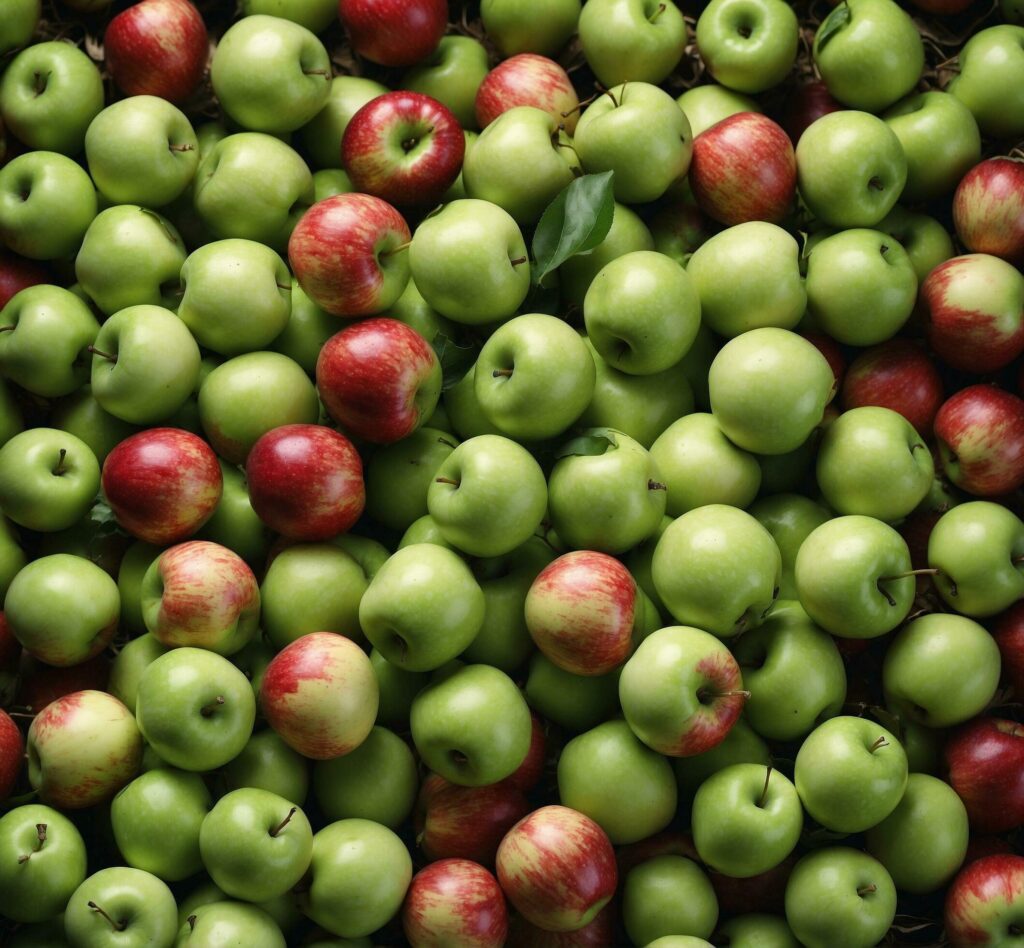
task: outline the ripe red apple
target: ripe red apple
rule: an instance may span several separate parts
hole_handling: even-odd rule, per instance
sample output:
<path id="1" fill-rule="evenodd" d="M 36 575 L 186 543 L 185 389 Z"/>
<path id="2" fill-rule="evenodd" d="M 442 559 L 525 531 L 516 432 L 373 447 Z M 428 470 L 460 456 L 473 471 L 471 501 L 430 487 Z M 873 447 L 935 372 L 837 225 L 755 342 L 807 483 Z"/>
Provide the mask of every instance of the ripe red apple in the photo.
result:
<path id="1" fill-rule="evenodd" d="M 345 636 L 327 632 L 317 632 L 303 636 L 288 645 L 271 660 L 264 673 L 259 696 L 260 709 L 267 721 L 286 743 L 303 756 L 316 760 L 324 760 L 342 756 L 357 748 L 372 730 L 379 703 L 379 690 L 370 660 L 357 644 Z"/>
<path id="2" fill-rule="evenodd" d="M 1024 276 L 1005 261 L 987 254 L 969 254 L 952 258 L 936 266 L 922 283 L 919 297 L 930 343 L 938 356 L 953 368 L 976 373 L 994 372 L 1009 364 L 1024 351 Z"/>
<path id="3" fill-rule="evenodd" d="M 34 658 L 27 653 L 22 653 L 18 671 L 19 686 L 17 696 L 18 703 L 33 711 L 38 711 L 55 701 L 75 692 L 88 690 L 107 691 L 110 672 L 110 660 L 106 654 L 102 653 L 78 665 L 59 667 L 48 665 Z"/>
<path id="4" fill-rule="evenodd" d="M 525 601 L 525 620 L 531 636 L 542 653 L 557 666 L 574 674 L 592 676 L 604 674 L 620 666 L 628 657 L 631 651 L 637 583 L 620 561 L 606 554 L 592 551 L 575 551 L 560 556 L 542 570 L 531 586 Z"/>
<path id="5" fill-rule="evenodd" d="M 796 162 L 792 143 L 782 128 L 766 116 L 757 113 L 746 112 L 733 115 L 710 127 L 695 138 L 688 179 L 698 204 L 710 217 L 729 226 L 750 221 L 778 222 L 791 210 L 796 192 Z"/>
<path id="6" fill-rule="evenodd" d="M 419 871 L 413 878 L 407 892 L 401 914 L 403 928 L 411 946 L 451 944 L 466 948 L 502 948 L 506 941 L 508 926 L 508 915 L 504 896 L 494 875 L 478 864 L 464 859 L 445 859 L 434 863 Z"/>
<path id="7" fill-rule="evenodd" d="M 163 546 L 184 540 L 196 532 L 212 515 L 221 497 L 222 489 L 222 473 L 216 455 L 206 442 L 191 432 L 174 428 L 152 428 L 130 436 L 118 444 L 105 459 L 102 470 L 102 491 L 119 524 L 135 537 L 151 544 Z"/>
<path id="8" fill-rule="evenodd" d="M 781 124 L 795 146 L 806 129 L 821 117 L 832 112 L 842 110 L 843 106 L 833 98 L 824 82 L 819 79 L 799 86 L 788 100 Z"/>
<path id="9" fill-rule="evenodd" d="M 16 664 L 21 651 L 20 644 L 13 634 L 4 612 L 0 610 L 0 671 L 11 667 Z"/>
<path id="10" fill-rule="evenodd" d="M 979 384 L 962 389 L 944 403 L 936 416 L 934 428 L 945 474 L 955 485 L 976 496 L 992 497 L 1011 492 L 1024 484 L 1024 400 L 993 385 Z"/>
<path id="11" fill-rule="evenodd" d="M 842 385 L 846 370 L 846 361 L 840 345 L 827 334 L 815 331 L 806 331 L 801 334 L 819 350 L 829 364 L 834 376 L 836 391 Z"/>
<path id="12" fill-rule="evenodd" d="M 1012 845 L 1005 839 L 998 836 L 974 834 L 970 836 L 963 864 L 965 866 L 974 861 L 993 855 L 1009 854 L 1014 852 Z"/>
<path id="13" fill-rule="evenodd" d="M 518 769 L 502 782 L 509 783 L 527 793 L 536 787 L 542 776 L 545 762 L 546 750 L 546 740 L 543 721 L 536 713 L 531 711 L 532 730 L 530 746 L 526 756 Z"/>
<path id="14" fill-rule="evenodd" d="M 1020 268 L 1024 268 L 1024 160 L 1005 157 L 994 157 L 981 162 L 968 171 L 958 186 L 953 201 L 953 219 L 958 236 L 967 249 L 973 252 L 989 254 L 1002 258 Z"/>
<path id="15" fill-rule="evenodd" d="M 799 858 L 796 854 L 791 854 L 779 864 L 763 873 L 748 878 L 738 878 L 727 876 L 708 867 L 707 871 L 722 911 L 731 914 L 741 914 L 746 912 L 783 913 L 786 884 Z"/>
<path id="16" fill-rule="evenodd" d="M 0 249 L 0 310 L 20 291 L 31 286 L 50 282 L 50 278 L 46 270 L 41 264 L 31 261 L 4 249 Z"/>
<path id="17" fill-rule="evenodd" d="M 356 449 L 346 437 L 326 427 L 308 424 L 295 424 L 276 428 L 261 436 L 251 450 L 246 462 L 246 474 L 251 504 L 257 514 L 272 530 L 294 539 L 309 541 L 324 540 L 348 531 L 362 513 L 365 503 L 362 462 Z"/>
<path id="18" fill-rule="evenodd" d="M 471 860 L 486 866 L 493 865 L 499 844 L 511 827 L 530 812 L 530 806 L 523 792 L 507 779 L 496 784 L 479 787 L 468 787 L 450 783 L 436 774 L 430 774 L 424 781 L 419 794 L 416 810 L 417 841 L 425 857 L 429 860 L 458 857 Z"/>
<path id="19" fill-rule="evenodd" d="M 25 752 L 24 741 L 20 731 L 14 721 L 4 710 L 0 709 L 0 804 L 12 794 L 20 772 Z"/>
<path id="20" fill-rule="evenodd" d="M 944 752 L 950 783 L 964 802 L 973 828 L 985 832 L 1000 833 L 1024 825 L 1024 724 L 995 717 L 981 717 L 965 724 L 953 732 L 947 740 Z"/>
<path id="21" fill-rule="evenodd" d="M 1000 651 L 1004 676 L 1013 690 L 1018 701 L 1024 701 L 1024 600 L 1011 607 L 994 621 L 993 634 Z"/>
<path id="22" fill-rule="evenodd" d="M 935 417 L 943 400 L 943 383 L 932 359 L 915 343 L 906 339 L 892 339 L 861 352 L 848 368 L 841 390 L 841 399 L 845 410 L 867 406 L 876 406 L 888 408 L 904 416 L 924 439 L 930 438 Z"/>
<path id="23" fill-rule="evenodd" d="M 378 96 L 356 112 L 346 128 L 342 143 L 342 161 L 356 191 L 370 194 L 396 205 L 436 205 L 459 176 L 465 151 L 465 137 L 457 119 L 444 105 L 429 96 L 409 91 L 397 91 Z"/>
<path id="24" fill-rule="evenodd" d="M 303 290 L 321 308 L 338 316 L 355 317 L 374 315 L 394 303 L 404 290 L 408 279 L 408 262 L 402 249 L 410 240 L 410 231 L 402 215 L 391 205 L 371 195 L 353 193 L 336 195 L 313 205 L 299 221 L 289 239 L 288 254 L 292 269 Z"/>
<path id="25" fill-rule="evenodd" d="M 208 35 L 201 13 L 187 0 L 144 0 L 129 7 L 110 21 L 104 34 L 104 55 L 107 69 L 118 86 L 127 95 L 153 95 L 179 103 L 190 96 L 203 77 L 209 53 Z"/>
<path id="26" fill-rule="evenodd" d="M 433 53 L 445 32 L 448 18 L 448 6 L 446 0 L 339 0 L 339 16 L 348 33 L 349 40 L 354 51 L 365 58 L 385 66 L 411 66 L 425 59 Z"/>
<path id="27" fill-rule="evenodd" d="M 991 855 L 966 865 L 954 879 L 946 894 L 944 917 L 946 936 L 953 947 L 1010 945 L 1019 940 L 1020 934 L 1024 929 L 1024 857 L 1016 855 Z"/>
<path id="28" fill-rule="evenodd" d="M 509 831 L 499 846 L 496 861 L 498 879 L 508 899 L 519 913 L 535 925 L 549 931 L 574 931 L 590 923 L 611 899 L 615 892 L 618 878 L 614 850 L 606 834 L 596 822 L 578 811 L 562 806 L 553 805 L 543 807 L 526 816 Z"/>
<path id="29" fill-rule="evenodd" d="M 345 429 L 361 439 L 380 444 L 390 444 L 409 436 L 434 412 L 441 392 L 442 372 L 436 353 L 421 335 L 405 323 L 389 318 L 372 318 L 350 326 L 330 338 L 321 349 L 316 366 L 317 388 L 328 414 Z"/>
<path id="30" fill-rule="evenodd" d="M 615 937 L 616 932 L 614 902 L 602 909 L 586 926 L 571 932 L 552 932 L 539 928 L 520 915 L 515 914 L 510 918 L 509 927 L 508 948 L 604 948 L 616 944 Z"/>
<path id="31" fill-rule="evenodd" d="M 526 53 L 513 56 L 497 65 L 484 79 L 478 90 L 475 101 L 476 118 L 480 127 L 484 128 L 505 112 L 515 107 L 528 106 L 540 109 L 552 115 L 559 124 L 563 124 L 568 134 L 573 134 L 579 117 L 579 98 L 566 71 L 556 62 L 544 56 Z"/>

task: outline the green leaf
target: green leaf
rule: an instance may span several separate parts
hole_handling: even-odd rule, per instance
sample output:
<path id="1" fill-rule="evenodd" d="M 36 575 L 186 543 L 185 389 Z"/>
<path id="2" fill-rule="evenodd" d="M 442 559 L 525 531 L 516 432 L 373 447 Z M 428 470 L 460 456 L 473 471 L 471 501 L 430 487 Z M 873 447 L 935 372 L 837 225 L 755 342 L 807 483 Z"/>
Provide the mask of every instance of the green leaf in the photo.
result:
<path id="1" fill-rule="evenodd" d="M 832 11 L 819 27 L 815 40 L 815 54 L 819 53 L 831 39 L 835 35 L 850 22 L 853 13 L 847 3 L 843 2 Z"/>
<path id="2" fill-rule="evenodd" d="M 432 344 L 441 366 L 442 374 L 442 391 L 446 391 L 460 382 L 475 363 L 478 353 L 478 347 L 457 342 L 443 333 L 438 333 Z"/>
<path id="3" fill-rule="evenodd" d="M 617 442 L 613 434 L 606 430 L 594 430 L 570 440 L 556 451 L 554 455 L 555 459 L 559 459 L 574 456 L 601 456 L 611 447 L 615 447 Z"/>
<path id="4" fill-rule="evenodd" d="M 532 276 L 536 284 L 572 256 L 593 250 L 605 239 L 611 227 L 614 212 L 613 171 L 599 174 L 584 175 L 571 182 L 554 200 L 544 212 L 536 229 L 532 247 L 535 264 Z"/>

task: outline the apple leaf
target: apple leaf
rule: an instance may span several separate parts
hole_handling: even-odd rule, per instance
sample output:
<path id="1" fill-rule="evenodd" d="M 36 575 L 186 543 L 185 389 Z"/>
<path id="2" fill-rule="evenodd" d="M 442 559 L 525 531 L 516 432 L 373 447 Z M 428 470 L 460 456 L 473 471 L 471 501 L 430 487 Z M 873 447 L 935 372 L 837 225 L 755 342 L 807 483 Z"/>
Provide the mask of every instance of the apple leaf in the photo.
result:
<path id="1" fill-rule="evenodd" d="M 613 171 L 599 174 L 583 175 L 569 184 L 546 209 L 538 224 L 534 235 L 532 247 L 535 264 L 532 275 L 535 284 L 539 284 L 544 278 L 572 256 L 593 250 L 605 239 L 611 227 L 614 212 Z"/>
<path id="2" fill-rule="evenodd" d="M 556 451 L 554 455 L 555 459 L 559 459 L 574 456 L 601 456 L 611 447 L 615 447 L 617 442 L 613 434 L 609 431 L 594 430 L 574 438 L 569 441 Z"/>
<path id="3" fill-rule="evenodd" d="M 475 363 L 478 353 L 478 347 L 471 345 L 462 345 L 443 333 L 438 333 L 432 344 L 441 366 L 442 374 L 442 391 L 446 391 L 462 380 Z"/>
<path id="4" fill-rule="evenodd" d="M 816 52 L 820 52 L 835 34 L 850 22 L 853 13 L 847 3 L 843 2 L 832 11 L 821 25 L 815 38 L 816 46 Z"/>

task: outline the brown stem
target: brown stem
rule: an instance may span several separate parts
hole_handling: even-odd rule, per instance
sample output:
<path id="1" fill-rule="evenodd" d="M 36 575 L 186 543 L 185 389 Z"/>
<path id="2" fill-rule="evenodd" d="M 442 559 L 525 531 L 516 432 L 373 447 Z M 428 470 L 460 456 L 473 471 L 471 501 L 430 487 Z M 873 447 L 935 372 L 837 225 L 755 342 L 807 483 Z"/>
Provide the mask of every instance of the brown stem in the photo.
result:
<path id="1" fill-rule="evenodd" d="M 528 262 L 528 257 L 524 256 L 516 259 L 510 260 L 510 264 L 512 267 L 516 267 Z"/>
<path id="2" fill-rule="evenodd" d="M 47 838 L 47 823 L 36 824 L 37 839 L 38 845 L 31 853 L 19 855 L 18 860 L 18 864 L 23 864 L 29 860 L 33 854 L 40 851 L 45 843 Z"/>
<path id="3" fill-rule="evenodd" d="M 99 349 L 93 345 L 87 347 L 87 351 L 94 355 L 97 355 L 116 364 L 117 360 L 116 356 Z"/>
<path id="4" fill-rule="evenodd" d="M 123 931 L 127 928 L 127 923 L 123 921 L 117 922 L 105 911 L 93 901 L 89 901 L 86 906 L 97 913 L 109 922 L 114 931 Z"/>
<path id="5" fill-rule="evenodd" d="M 938 575 L 941 571 L 937 568 L 923 568 L 919 569 L 913 569 L 888 576 L 881 577 L 878 582 L 887 582 L 893 580 L 914 576 L 921 576 L 925 575 L 932 576 Z"/>
<path id="6" fill-rule="evenodd" d="M 304 71 L 304 75 L 313 76 L 322 76 L 326 78 L 330 78 L 330 73 L 326 70 L 311 70 L 309 71 Z"/>
<path id="7" fill-rule="evenodd" d="M 65 461 L 67 452 L 65 448 L 61 448 L 59 451 L 59 458 L 56 466 L 52 473 L 56 476 L 61 476 L 66 472 Z"/>
<path id="8" fill-rule="evenodd" d="M 378 256 L 386 258 L 401 252 L 407 249 L 411 246 L 412 240 L 405 242 L 390 250 L 384 251 Z"/>
<path id="9" fill-rule="evenodd" d="M 439 437 L 437 442 L 447 446 L 454 449 L 458 446 L 451 441 L 443 437 Z"/>
<path id="10" fill-rule="evenodd" d="M 884 736 L 880 735 L 871 746 L 868 751 L 872 753 L 884 746 L 888 746 L 888 742 Z"/>
<path id="11" fill-rule="evenodd" d="M 436 483 L 440 483 L 447 484 L 452 486 L 459 487 L 461 482 L 450 478 L 444 477 L 438 477 L 434 479 Z"/>
<path id="12" fill-rule="evenodd" d="M 698 700 L 740 696 L 748 700 L 751 696 L 751 692 L 747 690 L 732 690 L 724 692 L 714 692 L 707 688 L 703 688 L 698 691 Z"/>
<path id="13" fill-rule="evenodd" d="M 496 378 L 501 377 L 510 377 L 514 374 L 514 370 L 506 368 L 492 370 L 492 377 Z"/>
<path id="14" fill-rule="evenodd" d="M 660 3 L 658 9 L 652 15 L 649 19 L 649 23 L 654 23 L 658 18 L 666 9 L 666 3 Z"/>
<path id="15" fill-rule="evenodd" d="M 287 825 L 297 811 L 297 807 L 292 806 L 285 818 L 275 827 L 269 833 L 270 836 L 276 838 L 279 834 Z"/>
<path id="16" fill-rule="evenodd" d="M 224 696 L 219 695 L 211 702 L 202 708 L 200 713 L 203 717 L 207 718 L 211 717 L 220 706 L 224 705 L 225 701 Z"/>
<path id="17" fill-rule="evenodd" d="M 761 809 L 764 805 L 768 790 L 769 782 L 772 771 L 772 765 L 769 764 L 766 769 L 766 774 L 762 792 L 758 801 L 757 806 Z"/>
<path id="18" fill-rule="evenodd" d="M 173 144 L 169 144 L 168 149 L 173 152 L 177 152 L 181 153 L 195 150 L 195 146 L 188 144 L 183 144 L 177 145 Z"/>
<path id="19" fill-rule="evenodd" d="M 864 886 L 858 888 L 857 891 L 858 896 L 863 897 L 866 895 L 877 891 L 877 887 L 874 883 Z"/>

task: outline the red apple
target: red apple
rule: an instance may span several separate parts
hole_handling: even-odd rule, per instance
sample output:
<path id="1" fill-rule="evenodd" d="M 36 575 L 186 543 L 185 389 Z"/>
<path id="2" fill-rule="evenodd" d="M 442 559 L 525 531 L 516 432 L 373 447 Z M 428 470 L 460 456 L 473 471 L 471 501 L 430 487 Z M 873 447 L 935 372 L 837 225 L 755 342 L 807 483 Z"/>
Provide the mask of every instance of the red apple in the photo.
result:
<path id="1" fill-rule="evenodd" d="M 721 910 L 730 914 L 742 914 L 748 912 L 783 913 L 786 886 L 790 875 L 799 858 L 796 854 L 791 854 L 778 865 L 756 876 L 741 878 L 730 877 L 706 867 Z"/>
<path id="2" fill-rule="evenodd" d="M 25 750 L 24 740 L 19 729 L 12 719 L 4 710 L 0 709 L 0 804 L 12 794 L 20 773 Z"/>
<path id="3" fill-rule="evenodd" d="M 484 128 L 505 112 L 515 107 L 526 106 L 537 108 L 552 115 L 558 123 L 564 125 L 568 134 L 573 134 L 578 120 L 580 103 L 574 87 L 566 71 L 556 62 L 544 56 L 524 52 L 503 61 L 486 76 L 478 90 L 475 102 L 476 117 L 480 127 Z"/>
<path id="4" fill-rule="evenodd" d="M 202 15 L 188 0 L 144 0 L 129 7 L 110 20 L 104 35 L 104 55 L 107 69 L 117 85 L 127 95 L 153 95 L 178 103 L 189 97 L 203 77 L 209 54 L 209 41 Z"/>
<path id="5" fill-rule="evenodd" d="M 479 864 L 463 859 L 444 859 L 427 866 L 414 876 L 407 891 L 401 914 L 403 928 L 411 946 L 457 945 L 466 948 L 502 948 L 507 938 L 508 916 L 504 896 L 494 876 Z"/>
<path id="6" fill-rule="evenodd" d="M 944 751 L 950 783 L 966 805 L 972 828 L 984 832 L 998 833 L 1024 826 L 1024 724 L 999 718 L 983 717 L 967 723 L 953 732 L 948 739 Z"/>
<path id="7" fill-rule="evenodd" d="M 1024 600 L 1011 607 L 995 620 L 993 635 L 1001 653 L 1003 675 L 1012 688 L 1018 701 L 1024 701 Z"/>
<path id="8" fill-rule="evenodd" d="M 346 128 L 342 143 L 343 164 L 356 190 L 398 205 L 436 205 L 459 176 L 465 151 L 465 137 L 457 119 L 444 105 L 429 96 L 409 91 L 397 91 L 378 96 L 356 112 Z"/>
<path id="9" fill-rule="evenodd" d="M 636 593 L 636 582 L 620 561 L 606 554 L 592 551 L 575 551 L 560 556 L 542 570 L 531 586 L 525 601 L 525 620 L 531 636 L 542 653 L 555 665 L 574 674 L 589 676 L 602 675 L 620 666 L 631 653 Z"/>
<path id="10" fill-rule="evenodd" d="M 237 652 L 251 640 L 258 627 L 260 610 L 260 590 L 255 576 L 249 566 L 231 550 L 210 541 L 190 541 L 172 547 L 161 554 L 147 572 L 142 589 L 143 614 L 148 629 L 158 641 L 171 648 L 185 646 L 205 648 L 226 656 Z"/>
<path id="11" fill-rule="evenodd" d="M 920 300 L 930 342 L 937 355 L 953 368 L 976 373 L 994 372 L 1009 364 L 1024 351 L 1024 276 L 1005 261 L 987 254 L 968 254 L 947 260 L 934 268 L 921 285 Z"/>
<path id="12" fill-rule="evenodd" d="M 446 0 L 339 0 L 339 16 L 348 33 L 350 44 L 357 54 L 382 65 L 396 67 L 413 65 L 427 58 L 435 51 L 447 27 L 448 7 Z"/>
<path id="13" fill-rule="evenodd" d="M 0 610 L 0 671 L 9 668 L 15 665 L 21 652 L 20 644 L 12 632 L 4 612 Z"/>
<path id="14" fill-rule="evenodd" d="M 75 692 L 88 690 L 107 691 L 110 672 L 110 660 L 106 654 L 102 653 L 78 665 L 59 667 L 48 665 L 34 658 L 27 653 L 22 653 L 18 672 L 19 686 L 17 696 L 18 703 L 35 712 L 57 700 Z"/>
<path id="15" fill-rule="evenodd" d="M 656 236 L 656 245 L 658 250 L 671 256 L 679 262 L 684 263 L 688 261 L 690 256 L 714 234 L 718 228 L 697 205 L 691 193 L 664 206 L 650 221 L 650 229 Z"/>
<path id="16" fill-rule="evenodd" d="M 832 112 L 842 110 L 843 106 L 832 97 L 823 81 L 816 80 L 799 86 L 788 100 L 781 124 L 795 146 L 806 129 L 821 117 Z"/>
<path id="17" fill-rule="evenodd" d="M 531 711 L 532 729 L 530 746 L 526 756 L 518 769 L 502 782 L 509 783 L 527 793 L 535 788 L 542 776 L 545 762 L 546 750 L 546 740 L 543 720 L 536 713 Z"/>
<path id="18" fill-rule="evenodd" d="M 966 948 L 970 946 L 1009 946 L 1019 941 L 1024 928 L 1024 857 L 1016 855 L 991 855 L 966 865 L 954 879 L 946 894 L 944 917 L 946 936 L 952 948 Z"/>
<path id="19" fill-rule="evenodd" d="M 339 425 L 359 438 L 378 444 L 390 444 L 411 435 L 433 412 L 441 392 L 442 372 L 436 353 L 421 335 L 405 323 L 389 318 L 372 318 L 346 328 L 329 339 L 320 351 L 316 366 L 317 388 L 327 412 Z"/>
<path id="20" fill-rule="evenodd" d="M 976 496 L 991 497 L 1009 493 L 1024 484 L 1024 400 L 992 385 L 982 384 L 967 387 L 954 395 L 943 404 L 935 419 L 935 433 L 945 474 L 955 485 Z"/>
<path id="21" fill-rule="evenodd" d="M 407 259 L 398 259 L 411 239 L 407 223 L 399 212 L 389 204 L 371 195 L 354 193 L 336 195 L 313 205 L 298 222 L 289 240 L 288 255 L 292 269 L 303 290 L 322 309 L 339 316 L 358 317 L 376 314 L 398 299 L 407 284 Z"/>
<path id="22" fill-rule="evenodd" d="M 571 932 L 550 932 L 536 926 L 519 915 L 514 915 L 510 918 L 508 948 L 607 948 L 615 943 L 615 912 L 613 903 L 606 906 L 586 926 Z"/>
<path id="23" fill-rule="evenodd" d="M 372 729 L 379 705 L 379 690 L 372 666 L 365 652 L 348 637 L 329 632 L 318 632 L 305 635 L 291 643 L 275 656 L 267 667 L 260 688 L 260 708 L 267 721 L 286 743 L 303 756 L 316 760 L 324 760 L 342 756 L 359 747 Z"/>
<path id="24" fill-rule="evenodd" d="M 598 824 L 585 815 L 566 807 L 554 805 L 543 807 L 526 816 L 509 831 L 499 846 L 496 861 L 498 879 L 508 899 L 519 913 L 535 925 L 548 931 L 561 932 L 574 931 L 589 924 L 614 895 L 618 878 L 614 850 L 607 836 Z"/>
<path id="25" fill-rule="evenodd" d="M 906 339 L 893 339 L 863 351 L 851 364 L 842 385 L 841 397 L 845 410 L 872 405 L 888 408 L 904 416 L 923 438 L 930 438 L 935 417 L 943 398 L 943 383 L 932 359 L 915 343 Z"/>
<path id="26" fill-rule="evenodd" d="M 50 278 L 46 270 L 38 263 L 31 261 L 4 249 L 0 249 L 0 310 L 19 292 L 29 287 L 50 282 Z"/>
<path id="27" fill-rule="evenodd" d="M 806 331 L 801 334 L 817 348 L 825 358 L 833 372 L 836 391 L 842 385 L 846 370 L 846 361 L 841 348 L 839 344 L 829 336 L 823 333 L 815 331 Z"/>
<path id="28" fill-rule="evenodd" d="M 1005 839 L 999 836 L 981 835 L 970 835 L 964 860 L 962 865 L 965 866 L 974 861 L 993 855 L 1010 854 L 1014 852 L 1012 845 Z"/>
<path id="29" fill-rule="evenodd" d="M 989 254 L 1002 258 L 1020 268 L 1024 268 L 1024 160 L 1005 157 L 994 157 L 981 162 L 968 171 L 957 188 L 953 202 L 953 219 L 958 236 L 967 249 L 973 252 Z"/>
<path id="30" fill-rule="evenodd" d="M 102 491 L 119 524 L 135 537 L 148 543 L 162 546 L 182 541 L 199 530 L 213 514 L 222 494 L 222 474 L 216 455 L 206 442 L 191 432 L 174 428 L 152 428 L 133 435 L 118 444 L 105 459 L 102 471 Z"/>
<path id="31" fill-rule="evenodd" d="M 509 782 L 511 778 L 489 786 L 469 787 L 452 784 L 435 774 L 430 774 L 422 785 L 416 807 L 417 842 L 428 860 L 457 857 L 471 860 L 486 866 L 493 865 L 499 843 L 512 826 L 531 811 L 523 791 Z"/>
<path id="32" fill-rule="evenodd" d="M 709 216 L 729 226 L 750 221 L 778 222 L 791 210 L 794 201 L 796 186 L 796 163 L 792 143 L 782 128 L 766 116 L 757 113 L 746 112 L 733 115 L 710 127 L 695 138 L 688 179 L 698 204 Z"/>
<path id="33" fill-rule="evenodd" d="M 624 878 L 633 868 L 650 859 L 665 855 L 679 855 L 700 863 L 700 857 L 689 834 L 674 830 L 664 830 L 645 839 L 620 847 L 617 851 L 618 870 L 620 878 Z"/>

